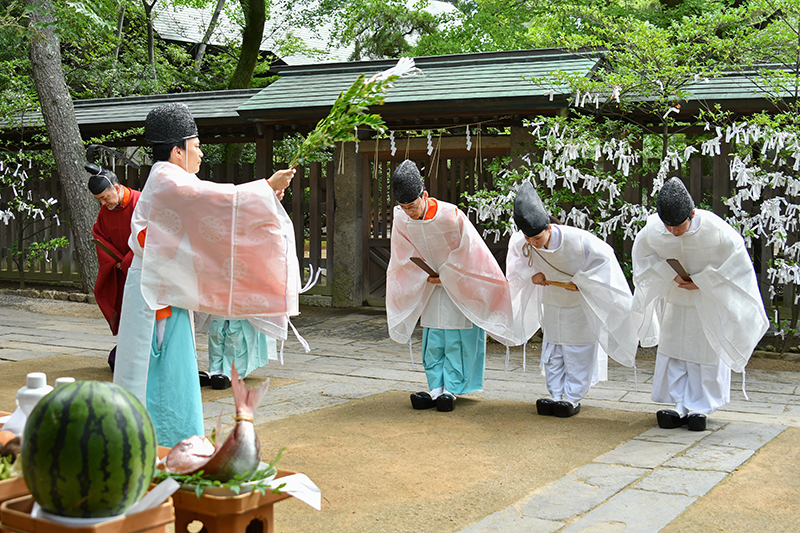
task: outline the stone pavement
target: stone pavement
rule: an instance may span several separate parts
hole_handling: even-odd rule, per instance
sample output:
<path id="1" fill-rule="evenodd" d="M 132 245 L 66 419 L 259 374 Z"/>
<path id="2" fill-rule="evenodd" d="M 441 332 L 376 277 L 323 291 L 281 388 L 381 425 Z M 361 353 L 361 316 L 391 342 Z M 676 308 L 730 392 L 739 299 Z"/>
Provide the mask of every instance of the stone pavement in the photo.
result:
<path id="1" fill-rule="evenodd" d="M 800 377 L 799 373 L 751 370 L 746 375 L 748 402 L 742 392 L 742 377 L 734 373 L 730 403 L 710 418 L 707 432 L 651 429 L 512 505 L 463 530 L 467 533 L 509 532 L 560 532 L 621 530 L 656 533 L 789 426 L 800 426 Z M 291 337 L 284 346 L 285 365 L 268 364 L 269 376 L 291 380 L 288 384 L 269 389 L 256 417 L 264 422 L 301 414 L 391 390 L 413 392 L 424 388 L 425 379 L 420 360 L 420 332 L 413 341 L 416 363 L 410 362 L 408 346 L 399 345 L 388 339 L 384 310 L 371 308 L 345 310 L 304 307 L 293 323 L 311 345 L 313 351 L 304 354 L 299 343 Z M 96 307 L 82 303 L 47 301 L 0 293 L 0 360 L 19 361 L 66 353 L 104 359 L 115 343 Z M 538 368 L 538 345 L 529 344 L 527 366 L 524 372 L 521 349 L 512 350 L 506 373 L 505 348 L 490 342 L 487 357 L 485 390 L 470 397 L 531 403 L 547 393 Z M 594 386 L 582 404 L 587 407 L 652 413 L 660 407 L 649 400 L 653 362 L 641 359 L 636 370 L 609 363 L 609 381 Z M 210 431 L 220 410 L 234 411 L 231 397 L 203 404 L 207 427 Z M 198 366 L 207 367 L 206 336 L 197 334 Z"/>

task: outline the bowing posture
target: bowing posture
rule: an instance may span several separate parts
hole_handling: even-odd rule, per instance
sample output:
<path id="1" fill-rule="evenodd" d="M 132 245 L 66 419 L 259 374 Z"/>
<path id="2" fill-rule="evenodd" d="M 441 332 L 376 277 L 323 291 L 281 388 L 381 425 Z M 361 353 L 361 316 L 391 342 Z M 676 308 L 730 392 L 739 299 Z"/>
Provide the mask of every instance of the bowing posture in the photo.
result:
<path id="1" fill-rule="evenodd" d="M 397 166 L 392 176 L 392 190 L 399 205 L 394 208 L 391 241 L 391 256 L 387 271 L 386 310 L 390 337 L 397 342 L 408 343 L 418 320 L 423 327 L 422 347 L 423 359 L 429 390 L 412 394 L 411 402 L 414 409 L 436 408 L 440 411 L 453 411 L 457 395 L 480 390 L 483 386 L 487 332 L 502 342 L 515 344 L 510 327 L 512 314 L 509 288 L 501 269 L 485 243 L 467 217 L 454 205 L 429 197 L 416 164 L 408 159 Z M 421 258 L 433 272 L 427 273 L 411 259 Z"/>
<path id="2" fill-rule="evenodd" d="M 657 214 L 651 215 L 635 240 L 632 252 L 635 306 L 643 315 L 639 330 L 642 346 L 658 346 L 651 399 L 655 402 L 675 404 L 674 408 L 657 411 L 658 425 L 663 428 L 676 428 L 686 424 L 689 430 L 700 431 L 706 429 L 707 416 L 730 401 L 731 370 L 742 373 L 754 348 L 769 327 L 753 267 L 743 239 L 733 228 L 713 213 L 696 208 L 681 179 L 673 177 L 664 184 L 657 197 Z M 667 260 L 677 260 L 676 266 L 688 279 L 678 274 Z"/>
<path id="3" fill-rule="evenodd" d="M 125 281 L 134 255 L 129 245 L 132 215 L 141 193 L 120 184 L 115 174 L 94 164 L 88 164 L 84 167 L 91 173 L 88 183 L 89 190 L 102 204 L 96 221 L 92 229 L 93 237 L 96 243 L 99 268 L 94 290 L 94 294 L 99 307 L 107 321 L 113 336 L 118 334 Z M 116 345 L 108 356 L 109 367 L 114 370 L 116 355 Z"/>
<path id="4" fill-rule="evenodd" d="M 514 218 L 518 231 L 510 238 L 507 259 L 507 276 L 513 299 L 516 336 L 526 343 L 540 327 L 543 332 L 541 364 L 550 396 L 537 401 L 537 414 L 567 418 L 580 412 L 580 403 L 593 385 L 607 378 L 607 354 L 625 366 L 633 366 L 638 343 L 631 311 L 632 295 L 623 273 L 611 247 L 587 231 L 563 225 L 552 224 L 543 203 L 529 181 L 520 187 L 514 202 Z"/>

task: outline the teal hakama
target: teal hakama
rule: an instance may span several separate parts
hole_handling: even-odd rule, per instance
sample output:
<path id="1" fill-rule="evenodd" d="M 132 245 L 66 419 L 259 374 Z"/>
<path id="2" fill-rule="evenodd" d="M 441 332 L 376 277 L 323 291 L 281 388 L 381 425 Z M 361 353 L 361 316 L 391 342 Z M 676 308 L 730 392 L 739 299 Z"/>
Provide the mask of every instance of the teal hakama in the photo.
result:
<path id="1" fill-rule="evenodd" d="M 222 320 L 214 320 L 209 324 L 208 332 L 209 375 L 222 374 L 230 378 L 232 364 L 235 366 L 240 377 L 245 377 L 258 368 L 268 364 L 270 352 L 277 357 L 276 340 L 256 330 L 247 320 L 226 319 Z"/>
<path id="2" fill-rule="evenodd" d="M 476 325 L 469 329 L 451 329 L 423 328 L 422 348 L 423 354 L 423 362 L 429 387 L 432 391 L 442 386 L 447 391 L 456 395 L 468 393 L 483 389 L 486 348 L 486 332 Z"/>
<path id="3" fill-rule="evenodd" d="M 155 425 L 159 446 L 172 447 L 182 440 L 194 435 L 204 435 L 202 400 L 199 382 L 196 378 L 198 371 L 192 326 L 188 310 L 172 307 L 172 316 L 167 318 L 161 348 L 157 347 L 156 331 L 154 327 L 147 379 L 147 390 L 146 397 L 147 409 Z"/>

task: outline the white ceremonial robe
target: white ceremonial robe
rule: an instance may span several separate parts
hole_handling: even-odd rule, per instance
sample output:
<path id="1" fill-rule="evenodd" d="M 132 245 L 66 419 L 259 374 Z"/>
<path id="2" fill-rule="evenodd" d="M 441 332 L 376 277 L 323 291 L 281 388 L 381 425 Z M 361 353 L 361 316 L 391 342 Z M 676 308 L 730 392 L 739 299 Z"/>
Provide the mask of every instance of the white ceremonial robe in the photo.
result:
<path id="1" fill-rule="evenodd" d="M 424 313 L 424 326 L 445 329 L 463 329 L 472 327 L 470 323 L 477 325 L 503 344 L 510 345 L 520 344 L 511 330 L 512 308 L 508 284 L 496 260 L 470 221 L 455 205 L 437 200 L 438 206 L 435 216 L 429 220 L 412 220 L 399 206 L 395 206 L 391 242 L 391 257 L 387 271 L 386 300 L 387 318 L 390 337 L 398 343 L 408 343 L 416 325 Z M 410 257 L 421 257 L 440 277 L 440 287 L 427 282 L 428 274 L 411 261 Z"/>
<path id="2" fill-rule="evenodd" d="M 552 230 L 560 241 L 548 249 L 530 250 L 529 258 L 524 255 L 525 236 L 520 230 L 510 238 L 506 264 L 507 276 L 513 299 L 515 332 L 521 342 L 527 342 L 541 326 L 545 342 L 549 343 L 582 346 L 598 344 L 603 352 L 625 366 L 633 366 L 638 345 L 635 329 L 637 322 L 632 315 L 632 294 L 611 246 L 587 231 L 565 225 L 553 225 Z M 577 292 L 554 286 L 543 286 L 532 284 L 531 277 L 538 272 L 544 273 L 546 280 L 572 282 L 579 288 Z"/>
<path id="3" fill-rule="evenodd" d="M 171 306 L 218 315 L 258 319 L 263 325 L 257 329 L 282 340 L 287 338 L 288 317 L 299 314 L 300 275 L 291 221 L 266 180 L 259 180 L 241 185 L 221 184 L 201 180 L 173 163 L 161 161 L 153 165 L 132 217 L 129 244 L 135 255 L 134 266 L 141 265 L 141 283 L 137 291 L 125 287 L 139 300 L 136 312 L 130 311 L 128 325 L 120 325 L 120 336 L 114 382 L 123 386 L 144 402 L 146 398 L 151 334 L 156 309 Z M 139 242 L 139 233 L 146 230 L 144 249 Z"/>
<path id="4" fill-rule="evenodd" d="M 143 254 L 142 283 L 144 297 L 153 309 L 169 305 L 230 317 L 270 316 L 281 317 L 293 316 L 299 314 L 300 273 L 291 221 L 266 180 L 259 180 L 239 185 L 214 183 L 202 180 L 169 162 L 158 162 L 153 166 L 132 218 L 131 247 Z M 146 248 L 141 250 L 136 235 L 147 226 Z"/>
<path id="5" fill-rule="evenodd" d="M 689 230 L 679 238 L 668 232 L 658 215 L 651 215 L 635 240 L 632 253 L 635 290 L 634 305 L 642 322 L 638 329 L 642 346 L 658 346 L 658 357 L 671 360 L 657 361 L 652 398 L 658 403 L 675 403 L 683 415 L 690 410 L 709 414 L 729 401 L 730 371 L 743 372 L 753 350 L 769 326 L 752 263 L 742 237 L 729 225 L 713 213 L 696 208 Z M 665 260 L 675 258 L 681 263 L 699 290 L 682 290 L 674 280 L 676 273 Z"/>

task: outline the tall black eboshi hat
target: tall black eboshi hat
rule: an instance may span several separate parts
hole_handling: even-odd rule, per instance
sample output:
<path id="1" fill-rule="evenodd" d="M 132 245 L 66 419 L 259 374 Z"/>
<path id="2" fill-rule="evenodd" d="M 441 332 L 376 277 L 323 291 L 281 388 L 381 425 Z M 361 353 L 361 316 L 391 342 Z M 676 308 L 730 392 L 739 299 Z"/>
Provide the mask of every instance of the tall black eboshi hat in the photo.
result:
<path id="1" fill-rule="evenodd" d="M 662 221 L 667 226 L 678 226 L 685 222 L 690 216 L 695 207 L 694 201 L 680 178 L 674 177 L 665 182 L 658 194 L 656 205 L 658 214 Z"/>
<path id="2" fill-rule="evenodd" d="M 169 144 L 181 142 L 198 136 L 198 130 L 195 122 L 187 106 L 182 103 L 167 103 L 152 109 L 148 114 L 145 121 L 145 139 L 152 144 Z"/>
<path id="3" fill-rule="evenodd" d="M 534 237 L 546 229 L 550 224 L 550 217 L 542 201 L 533 186 L 530 182 L 525 182 L 520 187 L 517 192 L 514 202 L 514 220 L 517 227 L 524 233 L 526 237 Z"/>
<path id="4" fill-rule="evenodd" d="M 91 193 L 95 196 L 101 194 L 108 189 L 119 183 L 119 182 L 115 174 L 109 170 L 105 169 L 94 163 L 88 163 L 84 165 L 85 169 L 90 175 L 87 185 Z"/>
<path id="5" fill-rule="evenodd" d="M 391 180 L 392 191 L 397 202 L 401 204 L 407 204 L 412 202 L 421 196 L 424 190 L 424 183 L 418 168 L 414 162 L 410 160 L 405 160 L 395 168 Z"/>

